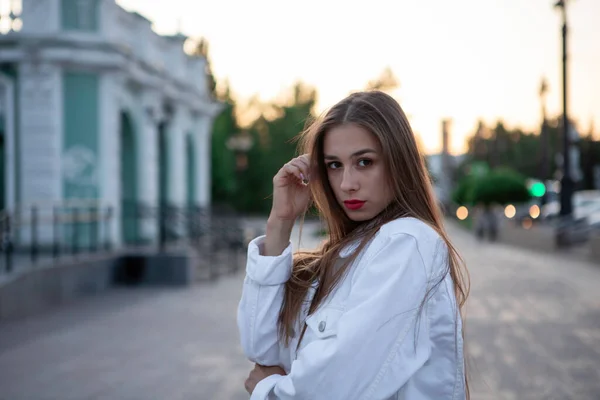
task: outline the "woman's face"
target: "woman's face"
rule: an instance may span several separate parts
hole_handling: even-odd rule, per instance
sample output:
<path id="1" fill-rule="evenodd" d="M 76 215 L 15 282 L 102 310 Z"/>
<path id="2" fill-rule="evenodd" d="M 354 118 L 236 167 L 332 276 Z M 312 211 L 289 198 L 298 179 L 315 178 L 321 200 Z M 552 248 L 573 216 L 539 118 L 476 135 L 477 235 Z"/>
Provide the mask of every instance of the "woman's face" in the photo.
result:
<path id="1" fill-rule="evenodd" d="M 372 133 L 354 124 L 346 124 L 334 128 L 327 132 L 324 139 L 324 161 L 327 171 L 328 179 L 338 202 L 352 221 L 366 221 L 375 217 L 389 205 L 393 197 L 389 185 L 380 143 Z"/>

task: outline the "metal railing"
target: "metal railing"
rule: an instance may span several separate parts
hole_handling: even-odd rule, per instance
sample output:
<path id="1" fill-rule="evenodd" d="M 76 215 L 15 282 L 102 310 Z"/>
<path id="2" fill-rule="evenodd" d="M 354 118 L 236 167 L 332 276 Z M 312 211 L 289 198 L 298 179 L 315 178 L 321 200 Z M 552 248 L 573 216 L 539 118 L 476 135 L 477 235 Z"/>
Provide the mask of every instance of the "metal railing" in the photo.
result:
<path id="1" fill-rule="evenodd" d="M 64 256 L 71 256 L 82 252 L 93 253 L 110 248 L 109 225 L 113 217 L 113 209 L 109 206 L 103 206 L 96 201 L 82 200 L 59 203 L 41 202 L 33 204 L 19 206 L 10 212 L 5 210 L 0 213 L 0 249 L 5 271 L 10 273 L 14 268 L 15 263 L 24 264 L 37 264 L 42 258 L 46 260 L 56 260 Z M 104 238 L 100 236 L 101 232 L 105 234 Z"/>
<path id="2" fill-rule="evenodd" d="M 241 264 L 236 259 L 245 249 L 245 236 L 242 221 L 237 213 L 225 207 L 178 207 L 167 204 L 154 206 L 132 201 L 123 201 L 120 208 L 100 203 L 96 200 L 78 200 L 59 203 L 39 203 L 19 206 L 10 212 L 0 212 L 0 273 L 10 274 L 20 266 L 34 267 L 40 264 L 51 266 L 71 258 L 117 251 L 155 253 L 171 251 L 175 249 L 192 249 L 200 263 L 205 264 L 210 278 L 214 278 L 224 271 L 222 265 L 226 265 L 226 271 L 236 271 Z M 235 258 L 223 261 L 223 256 Z"/>

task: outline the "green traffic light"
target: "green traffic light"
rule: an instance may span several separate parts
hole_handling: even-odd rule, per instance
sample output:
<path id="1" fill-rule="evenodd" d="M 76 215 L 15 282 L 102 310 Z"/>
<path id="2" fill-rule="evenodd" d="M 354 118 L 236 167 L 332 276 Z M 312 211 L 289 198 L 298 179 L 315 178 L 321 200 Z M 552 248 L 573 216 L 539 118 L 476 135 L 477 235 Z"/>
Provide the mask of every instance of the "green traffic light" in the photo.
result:
<path id="1" fill-rule="evenodd" d="M 546 190 L 544 183 L 540 182 L 536 182 L 531 186 L 530 191 L 531 195 L 535 197 L 541 197 L 545 194 Z"/>

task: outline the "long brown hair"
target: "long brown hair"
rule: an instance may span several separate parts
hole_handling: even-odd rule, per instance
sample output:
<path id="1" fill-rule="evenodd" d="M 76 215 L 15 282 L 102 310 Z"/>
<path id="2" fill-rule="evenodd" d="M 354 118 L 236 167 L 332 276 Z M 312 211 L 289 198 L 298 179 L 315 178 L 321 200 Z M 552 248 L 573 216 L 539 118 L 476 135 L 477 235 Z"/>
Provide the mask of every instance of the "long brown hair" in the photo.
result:
<path id="1" fill-rule="evenodd" d="M 331 108 L 325 115 L 308 126 L 300 136 L 299 154 L 309 154 L 314 166 L 310 179 L 312 199 L 321 217 L 325 222 L 329 237 L 319 249 L 312 251 L 304 251 L 295 253 L 291 278 L 286 282 L 284 297 L 278 321 L 280 338 L 288 345 L 293 334 L 293 327 L 298 318 L 310 287 L 316 282 L 319 282 L 309 308 L 309 314 L 313 314 L 339 283 L 349 267 L 361 251 L 376 234 L 383 224 L 401 217 L 414 217 L 429 225 L 443 238 L 449 250 L 448 271 L 453 280 L 455 292 L 461 315 L 469 292 L 468 274 L 463 262 L 444 230 L 442 216 L 434 196 L 431 181 L 408 120 L 400 106 L 391 96 L 379 91 L 370 91 L 351 94 Z M 355 222 L 349 219 L 337 201 L 328 180 L 324 156 L 324 137 L 329 130 L 344 124 L 354 124 L 374 134 L 380 142 L 390 187 L 394 194 L 394 199 L 390 205 L 371 221 Z M 352 256 L 345 259 L 343 265 L 337 269 L 333 267 L 341 249 L 358 240 L 360 244 Z"/>

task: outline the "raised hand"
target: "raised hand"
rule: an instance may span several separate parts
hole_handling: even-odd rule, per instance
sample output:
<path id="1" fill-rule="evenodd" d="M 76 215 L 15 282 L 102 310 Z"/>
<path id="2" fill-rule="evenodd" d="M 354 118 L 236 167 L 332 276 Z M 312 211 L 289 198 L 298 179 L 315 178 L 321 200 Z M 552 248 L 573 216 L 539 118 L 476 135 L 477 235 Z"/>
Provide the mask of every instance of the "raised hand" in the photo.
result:
<path id="1" fill-rule="evenodd" d="M 279 220 L 293 221 L 307 209 L 310 198 L 309 182 L 310 174 L 310 160 L 308 155 L 303 155 L 293 159 L 284 165 L 273 178 L 273 203 L 270 217 Z"/>

